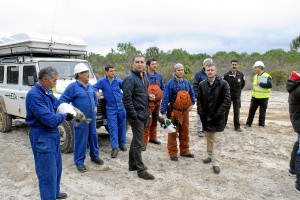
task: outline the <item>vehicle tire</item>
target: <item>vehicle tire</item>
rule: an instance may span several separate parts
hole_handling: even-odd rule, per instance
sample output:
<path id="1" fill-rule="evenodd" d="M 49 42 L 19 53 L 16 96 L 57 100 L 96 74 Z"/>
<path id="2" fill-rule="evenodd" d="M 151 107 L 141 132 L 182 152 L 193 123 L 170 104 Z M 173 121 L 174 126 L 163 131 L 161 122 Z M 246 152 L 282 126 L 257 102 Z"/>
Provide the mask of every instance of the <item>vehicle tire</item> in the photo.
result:
<path id="1" fill-rule="evenodd" d="M 1 105 L 0 107 L 0 131 L 3 132 L 10 132 L 12 129 L 12 119 L 11 115 L 8 114 L 4 112 L 3 108 L 2 107 Z"/>
<path id="2" fill-rule="evenodd" d="M 72 122 L 64 121 L 58 127 L 60 134 L 60 144 L 61 152 L 64 153 L 69 153 L 73 152 L 74 145 L 73 128 Z"/>

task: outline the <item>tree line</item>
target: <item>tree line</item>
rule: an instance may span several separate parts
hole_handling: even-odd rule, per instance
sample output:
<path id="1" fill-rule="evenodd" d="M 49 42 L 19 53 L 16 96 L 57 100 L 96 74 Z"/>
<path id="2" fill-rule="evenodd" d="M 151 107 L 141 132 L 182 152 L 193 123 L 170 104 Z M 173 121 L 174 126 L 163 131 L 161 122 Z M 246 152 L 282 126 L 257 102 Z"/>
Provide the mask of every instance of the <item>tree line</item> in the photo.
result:
<path id="1" fill-rule="evenodd" d="M 130 70 L 133 56 L 139 54 L 144 55 L 146 59 L 155 58 L 158 62 L 158 73 L 161 73 L 164 77 L 165 81 L 169 80 L 172 76 L 173 65 L 179 62 L 185 65 L 185 71 L 186 73 L 185 78 L 192 82 L 194 77 L 194 74 L 202 68 L 202 63 L 205 58 L 212 58 L 217 67 L 219 76 L 221 76 L 229 70 L 231 60 L 235 58 L 239 60 L 239 70 L 243 72 L 246 76 L 247 82 L 247 89 L 251 89 L 253 72 L 252 67 L 255 61 L 259 60 L 263 61 L 266 67 L 266 71 L 272 76 L 275 89 L 283 89 L 289 74 L 291 70 L 300 70 L 300 56 L 298 51 L 299 47 L 293 46 L 293 43 L 290 44 L 291 48 L 290 52 L 282 49 L 272 49 L 262 54 L 255 52 L 249 54 L 245 52 L 239 53 L 232 51 L 230 52 L 220 51 L 212 55 L 212 56 L 205 53 L 191 54 L 182 49 L 175 49 L 164 52 L 157 47 L 149 47 L 144 53 L 134 47 L 131 43 L 118 43 L 116 50 L 112 48 L 110 52 L 105 56 L 93 53 L 89 53 L 86 58 L 91 64 L 95 73 L 99 76 L 104 76 L 104 68 L 105 64 L 113 64 L 116 68 L 118 77 L 123 78 Z M 299 43 L 293 42 L 297 45 Z"/>

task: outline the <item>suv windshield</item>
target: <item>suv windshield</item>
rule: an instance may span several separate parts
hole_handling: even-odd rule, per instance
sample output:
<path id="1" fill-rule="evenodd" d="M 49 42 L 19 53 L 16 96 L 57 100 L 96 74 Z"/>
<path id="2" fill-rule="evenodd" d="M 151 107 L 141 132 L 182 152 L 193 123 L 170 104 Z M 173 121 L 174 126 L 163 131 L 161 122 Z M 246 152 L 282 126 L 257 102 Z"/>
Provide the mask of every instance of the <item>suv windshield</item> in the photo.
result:
<path id="1" fill-rule="evenodd" d="M 40 69 L 42 69 L 48 66 L 52 66 L 53 67 L 58 71 L 58 74 L 60 79 L 69 80 L 74 79 L 74 69 L 76 64 L 80 63 L 84 63 L 90 69 L 90 67 L 87 63 L 83 62 L 79 62 L 63 61 L 39 61 L 39 65 Z M 94 78 L 94 76 L 90 70 L 89 72 L 89 76 L 90 78 Z"/>

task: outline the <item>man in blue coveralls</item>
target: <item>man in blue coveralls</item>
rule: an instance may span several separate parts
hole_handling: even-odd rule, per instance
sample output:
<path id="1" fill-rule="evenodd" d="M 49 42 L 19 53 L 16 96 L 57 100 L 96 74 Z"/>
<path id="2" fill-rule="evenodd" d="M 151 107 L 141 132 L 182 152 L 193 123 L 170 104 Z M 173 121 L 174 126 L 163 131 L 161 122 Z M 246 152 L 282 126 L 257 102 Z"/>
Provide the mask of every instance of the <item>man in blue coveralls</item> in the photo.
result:
<path id="1" fill-rule="evenodd" d="M 126 151 L 126 112 L 122 100 L 123 99 L 122 84 L 123 81 L 115 76 L 115 67 L 109 64 L 105 66 L 106 76 L 97 81 L 97 83 L 93 86 L 97 91 L 100 89 L 102 90 L 104 97 L 106 101 L 106 109 L 108 125 L 110 137 L 110 141 L 112 149 L 111 156 L 112 158 L 116 158 L 118 153 L 118 146 L 122 151 Z"/>
<path id="2" fill-rule="evenodd" d="M 68 194 L 60 192 L 60 184 L 62 169 L 62 163 L 60 147 L 60 134 L 57 127 L 65 120 L 69 121 L 73 119 L 73 115 L 69 113 L 65 114 L 56 114 L 56 109 L 61 103 L 53 94 L 51 90 L 56 84 L 58 74 L 55 68 L 47 67 L 40 70 L 38 76 L 38 82 L 28 93 L 26 97 L 26 124 L 31 127 L 29 136 L 35 162 L 35 169 L 39 182 L 40 196 L 42 200 L 49 199 L 66 199 Z"/>
<path id="3" fill-rule="evenodd" d="M 64 102 L 68 103 L 72 102 L 72 105 L 78 109 L 83 112 L 86 118 L 92 119 L 90 124 L 83 122 L 79 122 L 77 126 L 74 126 L 74 162 L 76 166 L 78 171 L 83 173 L 87 170 L 84 164 L 84 161 L 86 157 L 86 152 L 87 144 L 89 144 L 91 161 L 101 166 L 104 162 L 99 157 L 99 153 L 98 136 L 96 130 L 96 114 L 98 101 L 97 100 L 96 94 L 91 84 L 88 83 L 89 79 L 89 68 L 83 63 L 78 63 L 74 69 L 74 73 L 76 81 L 70 84 L 66 89 L 60 98 Z"/>

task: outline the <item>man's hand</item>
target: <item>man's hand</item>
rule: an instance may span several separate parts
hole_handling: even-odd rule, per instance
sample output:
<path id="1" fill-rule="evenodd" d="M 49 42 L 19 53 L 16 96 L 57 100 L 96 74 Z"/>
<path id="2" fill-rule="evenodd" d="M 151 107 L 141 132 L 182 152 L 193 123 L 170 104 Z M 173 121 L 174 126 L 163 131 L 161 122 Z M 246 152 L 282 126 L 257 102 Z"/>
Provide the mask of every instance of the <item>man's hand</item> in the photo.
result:
<path id="1" fill-rule="evenodd" d="M 193 109 L 193 105 L 191 105 L 188 109 L 187 111 L 189 112 Z"/>
<path id="2" fill-rule="evenodd" d="M 97 90 L 96 95 L 99 100 L 101 99 L 101 95 Z"/>
<path id="3" fill-rule="evenodd" d="M 95 106 L 94 111 L 97 112 L 97 106 Z"/>
<path id="4" fill-rule="evenodd" d="M 165 113 L 163 116 L 162 114 L 162 118 L 165 122 L 167 118 L 166 114 Z"/>
<path id="5" fill-rule="evenodd" d="M 66 120 L 69 121 L 70 121 L 74 118 L 73 114 L 69 113 L 66 113 L 67 117 L 66 115 Z"/>

